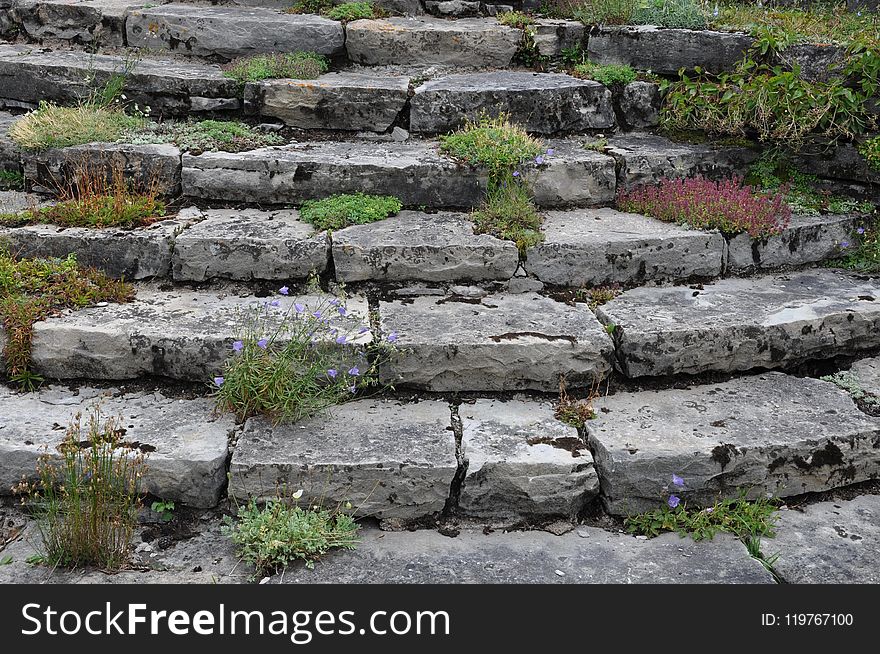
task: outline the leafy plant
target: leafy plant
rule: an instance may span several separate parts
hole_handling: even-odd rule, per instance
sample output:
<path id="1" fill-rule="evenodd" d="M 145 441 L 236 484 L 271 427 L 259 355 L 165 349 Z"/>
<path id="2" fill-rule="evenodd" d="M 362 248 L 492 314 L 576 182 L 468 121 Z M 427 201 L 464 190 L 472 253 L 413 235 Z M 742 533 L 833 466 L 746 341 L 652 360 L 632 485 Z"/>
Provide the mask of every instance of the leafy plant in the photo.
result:
<path id="1" fill-rule="evenodd" d="M 869 225 L 857 228 L 852 241 L 844 241 L 838 245 L 840 257 L 828 263 L 829 265 L 850 269 L 861 273 L 874 274 L 880 272 L 880 231 L 875 220 L 873 225 Z"/>
<path id="2" fill-rule="evenodd" d="M 587 398 L 579 400 L 572 398 L 567 392 L 564 378 L 560 379 L 559 392 L 559 398 L 554 413 L 554 417 L 565 424 L 580 429 L 584 427 L 587 421 L 594 419 L 596 417 L 596 413 L 592 406 L 592 402 L 598 395 L 598 388 L 593 388 L 590 394 Z"/>
<path id="3" fill-rule="evenodd" d="M 63 107 L 47 102 L 41 102 L 38 109 L 27 114 L 15 122 L 8 131 L 9 137 L 22 148 L 29 150 L 39 150 L 65 147 L 96 142 L 117 142 L 126 132 L 142 127 L 145 121 L 142 117 L 128 115 L 117 108 L 88 103 L 73 107 Z"/>
<path id="4" fill-rule="evenodd" d="M 640 25 L 655 25 L 666 28 L 674 28 L 700 30 L 707 28 L 707 19 L 702 9 L 695 0 L 649 0 L 640 5 L 633 14 L 632 23 Z"/>
<path id="5" fill-rule="evenodd" d="M 718 181 L 714 181 L 698 177 L 684 179 L 663 179 L 657 186 L 646 186 L 630 191 L 621 191 L 618 196 L 617 204 L 621 210 L 644 214 L 668 222 L 680 223 L 703 229 L 718 229 L 727 234 L 745 232 L 754 238 L 764 238 L 780 232 L 790 222 L 791 212 L 785 200 L 784 189 L 777 193 L 763 194 L 752 187 L 743 185 L 741 179 L 736 176 Z"/>
<path id="6" fill-rule="evenodd" d="M 593 80 L 609 87 L 622 87 L 636 80 L 638 74 L 628 65 L 601 65 L 586 61 L 575 66 L 573 71 L 573 75 L 580 78 Z"/>
<path id="7" fill-rule="evenodd" d="M 274 300 L 252 308 L 242 314 L 235 329 L 231 355 L 225 364 L 223 374 L 214 379 L 219 410 L 233 412 L 240 420 L 256 414 L 266 415 L 276 422 L 287 421 L 294 422 L 316 414 L 331 406 L 353 399 L 359 391 L 378 385 L 378 366 L 393 349 L 398 335 L 392 333 L 383 342 L 374 343 L 360 316 L 350 311 L 340 299 L 327 295 L 317 298 L 297 300 L 284 309 L 281 300 Z M 282 296 L 290 292 L 283 286 Z"/>
<path id="8" fill-rule="evenodd" d="M 586 301 L 590 309 L 594 310 L 598 307 L 612 300 L 622 293 L 623 290 L 618 283 L 613 285 L 601 286 L 589 288 L 581 288 L 576 293 L 577 297 Z"/>
<path id="9" fill-rule="evenodd" d="M 199 121 L 190 120 L 182 122 L 152 123 L 127 136 L 126 141 L 133 143 L 172 143 L 182 150 L 197 154 L 208 151 L 239 152 L 283 143 L 284 139 L 277 134 L 260 131 L 246 124 L 235 121 L 203 120 Z"/>
<path id="10" fill-rule="evenodd" d="M 332 0 L 296 0 L 293 5 L 285 10 L 287 13 L 300 14 L 320 14 L 326 10 L 332 8 L 333 4 Z"/>
<path id="11" fill-rule="evenodd" d="M 102 273 L 90 268 L 80 268 L 73 253 L 62 259 L 14 259 L 6 249 L 0 249 L 0 316 L 6 335 L 6 342 L 3 354 L 10 379 L 29 389 L 41 380 L 29 371 L 33 322 L 44 319 L 60 310 L 82 308 L 102 301 L 129 302 L 134 296 L 133 288 L 123 282 L 110 279 Z"/>
<path id="12" fill-rule="evenodd" d="M 639 6 L 640 0 L 587 0 L 573 10 L 573 17 L 587 25 L 622 25 L 631 24 L 636 11 Z"/>
<path id="13" fill-rule="evenodd" d="M 843 371 L 830 375 L 820 377 L 821 380 L 831 382 L 849 393 L 854 400 L 875 407 L 880 408 L 880 397 L 874 395 L 866 391 L 862 386 L 858 378 L 850 371 Z"/>
<path id="14" fill-rule="evenodd" d="M 158 501 L 154 501 L 151 505 L 151 511 L 160 515 L 160 519 L 165 522 L 170 522 L 173 518 L 175 507 L 175 502 L 171 500 L 162 500 Z"/>
<path id="15" fill-rule="evenodd" d="M 518 11 L 511 11 L 500 15 L 497 19 L 501 24 L 523 30 L 535 24 L 535 19 L 531 16 L 525 13 Z"/>
<path id="16" fill-rule="evenodd" d="M 85 426 L 79 413 L 69 425 L 64 441 L 58 447 L 60 458 L 47 455 L 40 458 L 37 470 L 38 480 L 32 484 L 23 481 L 15 490 L 25 495 L 27 503 L 36 515 L 45 551 L 41 560 L 49 565 L 66 567 L 97 566 L 104 569 L 120 568 L 127 560 L 140 502 L 138 484 L 146 469 L 144 457 L 138 450 L 120 440 L 124 431 L 115 419 L 102 417 L 99 407 L 94 407 Z"/>
<path id="17" fill-rule="evenodd" d="M 880 136 L 876 136 L 867 141 L 860 147 L 859 151 L 866 160 L 871 168 L 877 171 L 880 171 Z"/>
<path id="18" fill-rule="evenodd" d="M 329 70 L 329 63 L 324 56 L 311 52 L 295 52 L 258 55 L 238 59 L 224 66 L 224 75 L 241 83 L 261 81 L 267 79 L 315 79 Z"/>
<path id="19" fill-rule="evenodd" d="M 396 214 L 401 210 L 402 204 L 397 198 L 390 196 L 369 195 L 361 193 L 336 195 L 319 200 L 306 201 L 300 209 L 300 217 L 320 230 L 336 230 L 353 225 L 372 223 Z"/>
<path id="20" fill-rule="evenodd" d="M 333 511 L 318 508 L 304 509 L 295 504 L 291 506 L 279 498 L 268 500 L 261 509 L 252 498 L 244 508 L 239 508 L 237 520 L 224 515 L 222 531 L 236 545 L 243 560 L 255 566 L 257 576 L 268 575 L 284 568 L 293 561 L 303 560 L 308 568 L 314 567 L 314 562 L 334 548 L 352 550 L 356 547 L 359 527 L 351 516 L 339 510 Z M 302 495 L 300 490 L 294 497 Z"/>
<path id="21" fill-rule="evenodd" d="M 17 171 L 0 170 L 0 190 L 20 190 L 24 188 L 25 179 L 23 174 Z"/>
<path id="22" fill-rule="evenodd" d="M 328 18 L 346 23 L 350 21 L 361 19 L 372 19 L 380 17 L 384 13 L 376 9 L 372 2 L 363 1 L 357 2 L 347 2 L 331 8 L 324 9 L 321 13 Z"/>

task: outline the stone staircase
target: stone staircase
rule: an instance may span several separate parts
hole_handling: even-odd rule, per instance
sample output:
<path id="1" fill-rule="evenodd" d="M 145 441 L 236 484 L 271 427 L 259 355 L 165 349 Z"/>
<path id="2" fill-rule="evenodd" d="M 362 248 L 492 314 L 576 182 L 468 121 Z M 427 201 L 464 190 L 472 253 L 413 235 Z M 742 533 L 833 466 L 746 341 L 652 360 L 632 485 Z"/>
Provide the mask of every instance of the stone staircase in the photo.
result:
<path id="1" fill-rule="evenodd" d="M 0 213 L 40 202 L 84 160 L 101 167 L 121 162 L 128 177 L 156 181 L 176 215 L 141 230 L 62 228 L 46 225 L 1 229 L 0 234 L 20 256 L 77 256 L 79 261 L 136 283 L 137 297 L 130 304 L 94 306 L 35 324 L 33 367 L 52 384 L 31 395 L 0 388 L 0 493 L 31 472 L 42 448 L 56 445 L 70 416 L 106 394 L 109 409 L 127 420 L 127 436 L 150 455 L 149 493 L 204 509 L 225 497 L 271 496 L 280 484 L 335 503 L 350 502 L 389 525 L 422 525 L 457 517 L 519 525 L 575 518 L 599 501 L 614 516 L 657 507 L 673 473 L 685 476 L 696 504 L 741 491 L 789 497 L 876 479 L 880 473 L 880 420 L 833 383 L 815 378 L 862 358 L 861 385 L 880 396 L 876 359 L 880 346 L 880 280 L 823 267 L 859 224 L 859 215 L 797 216 L 781 234 L 762 240 L 691 229 L 612 209 L 617 192 L 672 176 L 742 174 L 759 153 L 758 148 L 675 142 L 644 130 L 657 126 L 658 85 L 637 81 L 620 92 L 557 72 L 535 73 L 515 63 L 524 34 L 487 16 L 452 20 L 424 14 L 419 3 L 403 3 L 418 15 L 343 23 L 270 7 L 103 0 L 0 0 L 0 169 L 24 172 L 30 192 L 0 192 Z M 229 354 L 235 315 L 287 284 L 306 293 L 303 282 L 316 273 L 326 291 L 345 285 L 349 307 L 368 317 L 365 340 L 397 333 L 400 350 L 380 371 L 394 390 L 336 407 L 325 416 L 285 426 L 215 414 L 208 385 Z M 288 144 L 242 152 L 188 153 L 167 145 L 93 144 L 39 152 L 20 151 L 5 134 L 17 115 L 44 100 L 74 103 L 136 61 L 124 87 L 127 100 L 163 118 L 219 117 L 278 122 L 296 134 Z M 434 138 L 486 110 L 500 110 L 545 140 L 546 161 L 522 169 L 545 216 L 544 241 L 521 255 L 514 243 L 475 233 L 467 214 L 486 194 L 487 174 L 443 157 Z M 535 47 L 551 60 L 578 43 L 602 62 L 627 62 L 665 73 L 659 52 L 675 38 L 677 69 L 700 64 L 722 70 L 748 47 L 746 36 L 669 30 L 604 30 L 591 35 L 573 21 L 543 20 L 536 25 Z M 310 199 L 354 191 L 396 195 L 407 209 L 385 221 L 317 234 L 293 208 Z M 331 56 L 334 70 L 315 80 L 271 80 L 242 87 L 224 75 L 219 65 L 242 55 L 306 49 Z M 879 177 L 842 150 L 803 163 L 828 181 L 877 200 Z M 595 418 L 578 430 L 553 417 L 561 379 L 575 395 L 599 388 Z M 615 284 L 624 292 L 592 311 L 575 290 Z M 599 149 L 584 146 L 601 133 L 608 143 Z"/>

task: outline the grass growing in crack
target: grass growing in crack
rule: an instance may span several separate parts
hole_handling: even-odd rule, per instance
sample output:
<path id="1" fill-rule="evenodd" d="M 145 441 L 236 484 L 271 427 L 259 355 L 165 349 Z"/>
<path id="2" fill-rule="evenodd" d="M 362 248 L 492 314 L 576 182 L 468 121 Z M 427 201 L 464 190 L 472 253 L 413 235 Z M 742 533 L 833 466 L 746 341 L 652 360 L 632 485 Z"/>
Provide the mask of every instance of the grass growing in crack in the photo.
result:
<path id="1" fill-rule="evenodd" d="M 535 19 L 531 16 L 525 13 L 518 11 L 509 11 L 497 17 L 498 22 L 503 25 L 523 30 L 535 24 Z"/>
<path id="2" fill-rule="evenodd" d="M 315 79 L 329 70 L 329 63 L 325 57 L 315 52 L 300 52 L 258 55 L 237 59 L 224 66 L 224 75 L 241 83 L 256 82 L 268 79 L 299 79 L 306 80 Z"/>
<path id="3" fill-rule="evenodd" d="M 140 128 L 145 124 L 145 118 L 127 115 L 118 107 L 87 103 L 73 107 L 63 107 L 47 102 L 41 102 L 38 109 L 27 114 L 15 122 L 8 131 L 9 137 L 17 144 L 26 150 L 39 150 L 72 146 L 96 142 L 116 142 L 127 132 Z"/>
<path id="4" fill-rule="evenodd" d="M 138 144 L 157 143 L 170 143 L 185 151 L 195 154 L 211 151 L 240 152 L 279 144 L 284 142 L 283 138 L 277 134 L 261 131 L 244 123 L 233 121 L 207 120 L 195 121 L 191 120 L 182 122 L 152 123 L 126 137 L 127 142 Z"/>
<path id="5" fill-rule="evenodd" d="M 774 502 L 766 498 L 750 501 L 746 500 L 744 492 L 738 498 L 721 500 L 710 507 L 699 509 L 688 509 L 684 502 L 672 501 L 655 510 L 639 515 L 628 517 L 625 521 L 625 528 L 629 533 L 647 536 L 653 538 L 665 532 L 675 532 L 683 537 L 689 535 L 696 541 L 711 539 L 717 532 L 728 532 L 744 540 L 775 535 L 774 528 L 777 508 Z M 672 494 L 670 500 L 678 498 Z"/>
<path id="6" fill-rule="evenodd" d="M 821 380 L 831 382 L 849 393 L 853 400 L 875 408 L 880 408 L 880 398 L 866 391 L 862 386 L 857 376 L 850 371 L 842 371 L 829 375 L 820 377 Z"/>
<path id="7" fill-rule="evenodd" d="M 378 385 L 378 367 L 394 350 L 395 332 L 379 343 L 372 342 L 370 331 L 360 316 L 349 310 L 341 299 L 326 295 L 288 302 L 276 299 L 242 312 L 235 329 L 231 355 L 226 362 L 222 375 L 214 379 L 219 410 L 234 412 L 240 420 L 261 413 L 275 422 L 294 422 L 315 415 L 328 408 L 355 398 L 358 392 Z M 288 295 L 288 287 L 281 287 L 280 294 Z"/>
<path id="8" fill-rule="evenodd" d="M 80 268 L 73 253 L 62 259 L 14 259 L 6 249 L 0 248 L 0 315 L 7 339 L 3 353 L 7 374 L 11 381 L 30 391 L 42 381 L 30 371 L 33 324 L 62 310 L 82 308 L 101 302 L 126 302 L 132 300 L 135 292 L 129 285 L 112 279 L 92 268 Z"/>
<path id="9" fill-rule="evenodd" d="M 353 225 L 366 224 L 382 220 L 398 213 L 402 207 L 401 201 L 392 196 L 371 195 L 360 193 L 353 194 L 341 194 L 318 200 L 306 201 L 300 209 L 300 218 L 321 230 L 338 230 Z"/>
<path id="10" fill-rule="evenodd" d="M 40 531 L 44 550 L 41 561 L 53 566 L 71 567 L 94 566 L 107 570 L 119 568 L 127 562 L 140 504 L 138 489 L 139 481 L 146 469 L 144 457 L 139 451 L 127 448 L 120 438 L 125 431 L 115 418 L 103 418 L 97 406 L 92 411 L 84 425 L 81 414 L 77 414 L 69 426 L 64 440 L 58 447 L 60 458 L 47 455 L 40 458 L 37 469 L 38 480 L 32 484 L 23 481 L 15 490 L 25 496 L 24 502 L 34 511 Z"/>
<path id="11" fill-rule="evenodd" d="M 238 507 L 237 520 L 224 515 L 222 531 L 235 544 L 242 559 L 255 566 L 258 577 L 275 573 L 296 560 L 303 560 L 308 568 L 314 567 L 314 562 L 333 549 L 354 550 L 358 542 L 357 535 L 359 527 L 351 516 L 340 510 L 328 510 L 320 508 L 300 508 L 296 502 L 302 495 L 302 490 L 292 495 L 295 502 L 289 503 L 281 498 L 269 499 L 262 508 L 252 498 L 245 507 Z"/>
<path id="12" fill-rule="evenodd" d="M 77 167 L 69 185 L 59 189 L 59 201 L 51 206 L 35 207 L 11 214 L 0 214 L 0 226 L 14 227 L 30 224 L 52 224 L 67 227 L 117 227 L 130 228 L 146 226 L 163 219 L 166 207 L 158 196 L 158 191 L 154 183 L 144 190 L 136 190 L 135 186 L 126 180 L 121 166 L 113 167 L 109 176 L 99 167 L 82 162 Z"/>
<path id="13" fill-rule="evenodd" d="M 596 81 L 608 87 L 612 87 L 621 88 L 632 82 L 636 81 L 638 76 L 635 70 L 628 65 L 621 65 L 615 64 L 603 65 L 585 61 L 574 66 L 573 75 L 579 78 Z"/>
<path id="14" fill-rule="evenodd" d="M 0 190 L 20 190 L 24 189 L 24 185 L 25 179 L 23 174 L 17 171 L 10 171 L 0 170 Z"/>
<path id="15" fill-rule="evenodd" d="M 363 19 L 372 19 L 379 18 L 387 14 L 379 8 L 375 7 L 372 2 L 364 1 L 357 2 L 348 2 L 322 10 L 321 14 L 325 17 L 345 23 L 356 20 Z"/>
<path id="16" fill-rule="evenodd" d="M 581 288 L 576 291 L 576 298 L 583 301 L 586 301 L 590 309 L 594 310 L 598 307 L 612 300 L 622 293 L 623 291 L 619 284 L 607 285 L 589 288 Z"/>
<path id="17" fill-rule="evenodd" d="M 471 214 L 476 233 L 493 235 L 498 238 L 515 242 L 521 253 L 525 253 L 528 248 L 541 242 L 544 237 L 540 230 L 542 223 L 542 219 L 528 189 L 523 182 L 511 177 L 506 182 L 488 191 L 486 199 L 479 209 Z"/>
<path id="18" fill-rule="evenodd" d="M 596 413 L 592 406 L 592 402 L 598 397 L 598 385 L 594 386 L 587 398 L 578 400 L 571 397 L 567 391 L 564 379 L 560 379 L 559 390 L 559 398 L 554 413 L 555 418 L 561 422 L 570 426 L 580 429 L 584 427 L 587 421 L 594 419 L 596 417 Z"/>

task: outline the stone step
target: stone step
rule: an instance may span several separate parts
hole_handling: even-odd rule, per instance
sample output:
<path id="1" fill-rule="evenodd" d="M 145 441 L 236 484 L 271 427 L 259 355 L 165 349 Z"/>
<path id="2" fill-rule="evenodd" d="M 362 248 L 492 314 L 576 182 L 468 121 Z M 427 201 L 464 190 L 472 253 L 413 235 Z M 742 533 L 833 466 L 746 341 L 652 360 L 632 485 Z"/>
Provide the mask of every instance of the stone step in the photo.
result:
<path id="1" fill-rule="evenodd" d="M 434 134 L 449 132 L 486 113 L 505 113 L 530 132 L 541 134 L 581 132 L 594 129 L 609 129 L 615 125 L 615 116 L 611 101 L 611 92 L 601 84 L 561 74 L 508 71 L 497 71 L 488 73 L 459 74 L 430 80 L 417 88 L 411 101 L 410 128 L 411 132 Z"/>
<path id="2" fill-rule="evenodd" d="M 103 87 L 114 74 L 120 74 L 131 68 L 132 62 L 123 56 L 95 54 L 71 50 L 43 51 L 28 46 L 0 44 L 0 106 L 35 107 L 41 101 L 52 101 L 64 104 L 72 104 L 89 97 L 95 90 Z M 151 116 L 176 116 L 221 111 L 238 111 L 241 107 L 239 85 L 235 80 L 225 77 L 218 66 L 144 57 L 134 63 L 134 67 L 127 76 L 124 87 L 127 102 L 138 105 L 141 110 L 149 108 Z"/>
<path id="3" fill-rule="evenodd" d="M 32 359 L 34 371 L 48 379 L 126 380 L 153 375 L 208 384 L 218 375 L 231 352 L 234 330 L 243 313 L 263 305 L 267 299 L 220 290 L 198 292 L 186 290 L 164 291 L 150 285 L 139 285 L 135 300 L 126 304 L 110 304 L 83 309 L 39 322 L 34 325 Z M 352 316 L 366 317 L 368 313 L 366 299 L 353 297 L 346 301 Z M 278 296 L 281 311 L 289 309 L 295 300 Z M 319 302 L 315 296 L 302 296 L 297 302 L 310 306 Z M 367 341 L 372 337 L 369 332 L 359 337 L 358 342 Z"/>
<path id="4" fill-rule="evenodd" d="M 17 393 L 0 385 L 0 403 L 4 407 L 0 417 L 0 495 L 9 495 L 12 486 L 23 480 L 36 481 L 37 459 L 46 454 L 58 458 L 56 447 L 64 440 L 68 426 L 77 413 L 82 413 L 82 425 L 87 429 L 93 408 L 99 406 L 102 418 L 116 418 L 123 433 L 123 441 L 146 455 L 147 468 L 139 488 L 160 498 L 183 502 L 191 506 L 205 508 L 216 505 L 226 484 L 226 467 L 229 440 L 236 428 L 232 415 L 218 416 L 214 411 L 214 402 L 209 398 L 175 399 L 160 392 L 135 392 L 123 393 L 116 389 L 77 388 L 76 392 L 61 386 L 50 386 L 33 393 Z"/>
<path id="5" fill-rule="evenodd" d="M 297 203 L 338 193 L 362 192 L 395 195 L 407 206 L 471 208 L 480 204 L 485 196 L 486 173 L 458 163 L 439 153 L 438 144 L 431 141 L 412 141 L 404 143 L 378 143 L 318 141 L 266 148 L 240 153 L 214 152 L 183 156 L 183 193 L 190 198 L 272 204 Z M 524 177 L 531 181 L 536 202 L 543 206 L 609 203 L 614 197 L 615 175 L 613 158 L 583 148 L 575 140 L 547 141 L 547 147 L 555 151 L 543 165 L 524 166 Z"/>
<path id="6" fill-rule="evenodd" d="M 315 15 L 298 15 L 272 9 L 252 7 L 206 6 L 187 4 L 169 4 L 129 10 L 125 23 L 126 42 L 129 47 L 165 50 L 178 54 L 212 57 L 228 60 L 263 53 L 309 51 L 324 55 L 333 56 L 343 52 L 345 33 L 340 22 Z"/>
<path id="7" fill-rule="evenodd" d="M 355 63 L 367 65 L 435 65 L 459 68 L 503 68 L 509 66 L 522 39 L 522 30 L 502 25 L 494 19 L 469 18 L 452 21 L 427 17 L 394 17 L 380 20 L 358 20 L 347 24 L 345 46 L 349 59 Z"/>
<path id="8" fill-rule="evenodd" d="M 397 332 L 400 349 L 379 373 L 384 382 L 436 391 L 488 390 L 493 391 L 522 390 L 558 391 L 560 379 L 564 377 L 570 388 L 588 386 L 603 377 L 611 368 L 613 345 L 609 336 L 585 305 L 570 306 L 532 293 L 514 295 L 500 294 L 479 298 L 443 297 L 420 297 L 404 301 L 381 302 L 379 312 L 383 334 Z"/>
<path id="9" fill-rule="evenodd" d="M 786 497 L 827 490 L 876 478 L 880 475 L 880 419 L 861 413 L 847 392 L 828 382 L 773 372 L 723 383 L 668 390 L 615 393 L 593 402 L 597 417 L 587 422 L 588 440 L 596 461 L 602 485 L 602 497 L 608 512 L 619 515 L 639 513 L 661 506 L 672 493 L 694 507 L 709 506 L 722 497 L 736 497 L 743 491 L 752 499 L 764 496 Z M 672 474 L 684 479 L 683 489 L 672 484 Z"/>
<path id="10" fill-rule="evenodd" d="M 880 283 L 875 279 L 865 279 L 838 271 L 817 269 L 794 273 L 747 279 L 726 279 L 707 285 L 658 288 L 637 288 L 626 292 L 597 309 L 598 318 L 614 333 L 618 366 L 629 377 L 695 374 L 710 371 L 743 371 L 755 368 L 782 368 L 813 359 L 823 359 L 855 354 L 880 347 Z"/>

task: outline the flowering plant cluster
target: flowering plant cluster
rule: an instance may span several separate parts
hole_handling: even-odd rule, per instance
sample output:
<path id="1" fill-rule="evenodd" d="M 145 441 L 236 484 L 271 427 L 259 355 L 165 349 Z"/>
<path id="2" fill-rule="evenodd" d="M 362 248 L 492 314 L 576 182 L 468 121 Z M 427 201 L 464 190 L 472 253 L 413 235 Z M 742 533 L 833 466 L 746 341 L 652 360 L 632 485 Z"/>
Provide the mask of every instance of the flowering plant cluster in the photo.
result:
<path id="1" fill-rule="evenodd" d="M 874 274 L 880 271 L 880 225 L 870 223 L 866 226 L 861 226 L 857 228 L 851 240 L 844 240 L 838 243 L 839 258 L 831 263 L 835 265 L 865 273 Z"/>
<path id="2" fill-rule="evenodd" d="M 644 214 L 664 221 L 684 224 L 703 229 L 718 229 L 726 234 L 747 233 L 754 238 L 764 238 L 781 232 L 790 222 L 791 211 L 786 201 L 787 189 L 781 188 L 776 192 L 764 194 L 747 185 L 743 185 L 741 177 L 736 176 L 715 182 L 696 175 L 696 177 L 683 179 L 663 179 L 657 186 L 646 186 L 630 191 L 621 191 L 618 196 L 617 204 L 621 210 Z"/>
<path id="3" fill-rule="evenodd" d="M 330 406 L 342 403 L 354 397 L 362 390 L 378 384 L 378 367 L 395 349 L 398 334 L 393 331 L 377 342 L 361 317 L 349 310 L 342 299 L 329 295 L 292 299 L 286 285 L 278 291 L 282 297 L 254 306 L 240 316 L 231 345 L 231 352 L 222 375 L 213 379 L 220 410 L 233 412 L 241 419 L 262 413 L 277 421 L 297 421 L 316 414 Z"/>

